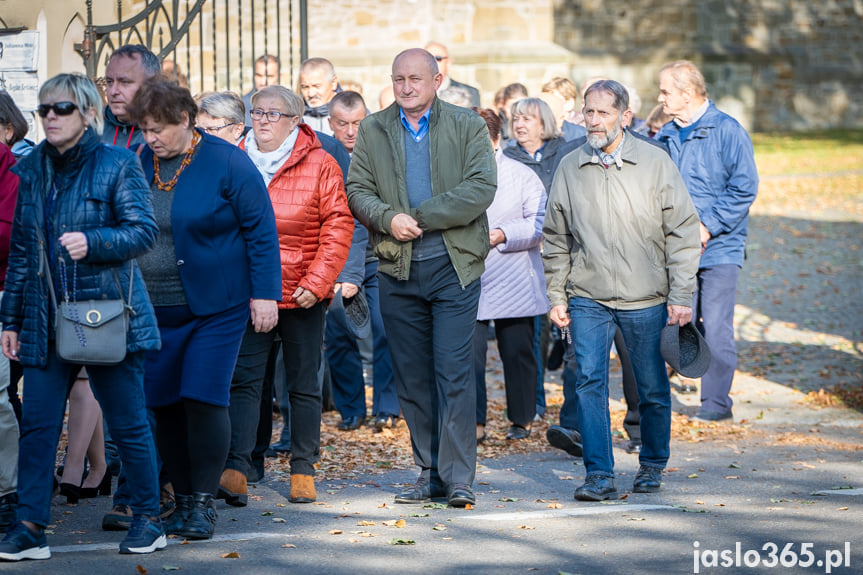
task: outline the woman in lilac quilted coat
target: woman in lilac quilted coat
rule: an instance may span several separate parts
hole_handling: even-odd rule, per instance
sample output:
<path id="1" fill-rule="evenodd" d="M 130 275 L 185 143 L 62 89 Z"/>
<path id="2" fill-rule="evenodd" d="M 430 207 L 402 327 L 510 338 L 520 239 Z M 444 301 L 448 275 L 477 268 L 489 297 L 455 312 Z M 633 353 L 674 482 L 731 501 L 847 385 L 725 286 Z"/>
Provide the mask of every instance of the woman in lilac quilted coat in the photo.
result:
<path id="1" fill-rule="evenodd" d="M 486 268 L 481 278 L 481 294 L 474 340 L 474 360 L 477 388 L 477 436 L 480 441 L 485 438 L 486 403 L 485 370 L 489 322 L 493 320 L 504 372 L 508 418 L 512 424 L 505 438 L 515 440 L 527 438 L 536 412 L 537 359 L 534 350 L 534 317 L 548 312 L 549 306 L 540 248 L 547 195 L 542 181 L 530 168 L 504 155 L 500 149 L 501 121 L 491 109 L 475 109 L 486 121 L 495 150 L 498 170 L 498 187 L 494 201 L 487 211 L 491 249 L 485 262 Z"/>

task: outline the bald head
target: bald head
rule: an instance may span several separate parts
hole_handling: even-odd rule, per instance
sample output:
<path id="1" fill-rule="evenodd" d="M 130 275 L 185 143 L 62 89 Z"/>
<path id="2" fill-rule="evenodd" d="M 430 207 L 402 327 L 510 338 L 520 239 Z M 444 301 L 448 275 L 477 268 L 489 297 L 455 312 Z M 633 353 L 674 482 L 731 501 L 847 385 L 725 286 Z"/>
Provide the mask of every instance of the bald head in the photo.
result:
<path id="1" fill-rule="evenodd" d="M 392 68 L 394 73 L 399 64 L 403 61 L 410 60 L 414 63 L 421 62 L 427 67 L 430 74 L 434 76 L 440 73 L 439 67 L 437 61 L 433 55 L 425 49 L 414 48 L 403 51 L 396 56 L 393 62 Z"/>

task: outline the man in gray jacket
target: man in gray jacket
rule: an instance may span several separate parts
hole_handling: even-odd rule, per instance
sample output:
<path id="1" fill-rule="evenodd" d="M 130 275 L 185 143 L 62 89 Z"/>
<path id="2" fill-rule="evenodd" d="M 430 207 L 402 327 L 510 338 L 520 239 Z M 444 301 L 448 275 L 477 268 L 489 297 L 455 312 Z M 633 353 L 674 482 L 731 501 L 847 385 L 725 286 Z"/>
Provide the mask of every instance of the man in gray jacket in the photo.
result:
<path id="1" fill-rule="evenodd" d="M 474 112 L 439 101 L 435 93 L 442 80 L 434 57 L 422 49 L 402 51 L 393 61 L 392 80 L 397 103 L 363 120 L 359 128 L 348 178 L 348 200 L 354 216 L 369 229 L 371 243 L 379 260 L 380 293 L 384 326 L 388 335 L 399 402 L 411 435 L 414 459 L 421 472 L 416 484 L 396 497 L 396 503 L 421 503 L 435 497 L 446 496 L 450 505 L 463 507 L 476 501 L 471 485 L 475 476 L 476 456 L 475 417 L 476 397 L 472 363 L 473 337 L 485 257 L 489 250 L 489 230 L 485 211 L 492 202 L 497 184 L 494 153 L 485 121 Z"/>
<path id="2" fill-rule="evenodd" d="M 660 148 L 627 134 L 620 126 L 628 124 L 631 116 L 626 88 L 617 82 L 605 79 L 592 85 L 586 92 L 584 110 L 588 142 L 564 158 L 557 171 L 549 197 L 544 228 L 544 263 L 551 306 L 550 319 L 561 328 L 571 329 L 576 365 L 579 428 L 582 434 L 584 463 L 587 471 L 585 483 L 575 491 L 575 499 L 597 501 L 617 498 L 608 404 L 609 351 L 617 328 L 622 331 L 637 382 L 643 446 L 639 456 L 640 465 L 632 491 L 646 494 L 660 490 L 661 473 L 669 457 L 671 410 L 670 386 L 660 351 L 660 333 L 666 324 L 684 325 L 691 321 L 691 304 L 700 250 L 698 216 L 677 169 L 668 154 Z"/>

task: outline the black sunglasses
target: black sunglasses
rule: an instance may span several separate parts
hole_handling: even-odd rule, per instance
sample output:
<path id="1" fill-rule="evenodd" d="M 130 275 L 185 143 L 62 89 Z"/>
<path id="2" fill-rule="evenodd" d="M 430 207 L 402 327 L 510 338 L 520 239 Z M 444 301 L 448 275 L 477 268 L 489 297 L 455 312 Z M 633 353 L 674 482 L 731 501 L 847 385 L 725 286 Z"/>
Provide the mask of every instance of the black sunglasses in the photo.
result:
<path id="1" fill-rule="evenodd" d="M 73 102 L 69 101 L 64 101 L 51 104 L 40 104 L 37 109 L 38 114 L 41 118 L 45 118 L 52 109 L 57 116 L 68 116 L 78 109 L 78 105 Z"/>

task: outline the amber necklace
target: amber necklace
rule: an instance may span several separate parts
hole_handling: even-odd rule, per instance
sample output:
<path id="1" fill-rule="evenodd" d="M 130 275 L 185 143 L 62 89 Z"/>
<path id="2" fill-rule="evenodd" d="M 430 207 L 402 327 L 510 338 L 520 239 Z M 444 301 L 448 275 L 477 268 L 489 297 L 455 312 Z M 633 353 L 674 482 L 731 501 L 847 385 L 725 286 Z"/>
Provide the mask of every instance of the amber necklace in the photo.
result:
<path id="1" fill-rule="evenodd" d="M 162 182 L 160 175 L 160 162 L 158 157 L 154 153 L 153 160 L 154 177 L 158 189 L 162 191 L 168 192 L 172 190 L 176 184 L 180 175 L 184 170 L 192 161 L 192 156 L 197 145 L 201 138 L 200 134 L 196 129 L 193 133 L 190 147 L 186 152 L 176 172 L 171 180 L 167 182 Z"/>

